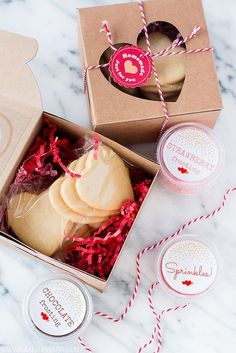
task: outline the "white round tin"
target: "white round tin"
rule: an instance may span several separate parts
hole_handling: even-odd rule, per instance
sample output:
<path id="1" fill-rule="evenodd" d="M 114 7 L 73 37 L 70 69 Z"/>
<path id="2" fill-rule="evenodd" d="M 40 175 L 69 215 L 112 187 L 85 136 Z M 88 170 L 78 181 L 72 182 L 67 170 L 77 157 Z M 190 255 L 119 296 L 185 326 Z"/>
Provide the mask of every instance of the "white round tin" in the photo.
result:
<path id="1" fill-rule="evenodd" d="M 192 123 L 182 123 L 174 126 L 166 131 L 160 139 L 157 149 L 157 160 L 161 167 L 159 175 L 161 181 L 169 188 L 175 191 L 190 194 L 195 194 L 204 191 L 209 187 L 214 184 L 222 169 L 224 161 L 224 152 L 222 147 L 212 130 L 200 124 Z"/>
<path id="2" fill-rule="evenodd" d="M 25 300 L 23 308 L 24 312 L 24 316 L 27 322 L 35 331 L 44 336 L 53 339 L 60 339 L 65 340 L 70 339 L 75 335 L 81 332 L 88 324 L 91 320 L 93 309 L 92 301 L 88 291 L 78 280 L 66 275 L 55 275 L 40 280 L 33 288 Z"/>
<path id="3" fill-rule="evenodd" d="M 194 235 L 185 235 L 168 242 L 159 253 L 157 267 L 159 280 L 163 287 L 164 287 L 170 292 L 175 295 L 185 297 L 191 297 L 198 296 L 207 292 L 214 285 L 218 272 L 218 263 L 215 251 L 206 241 L 199 237 Z"/>

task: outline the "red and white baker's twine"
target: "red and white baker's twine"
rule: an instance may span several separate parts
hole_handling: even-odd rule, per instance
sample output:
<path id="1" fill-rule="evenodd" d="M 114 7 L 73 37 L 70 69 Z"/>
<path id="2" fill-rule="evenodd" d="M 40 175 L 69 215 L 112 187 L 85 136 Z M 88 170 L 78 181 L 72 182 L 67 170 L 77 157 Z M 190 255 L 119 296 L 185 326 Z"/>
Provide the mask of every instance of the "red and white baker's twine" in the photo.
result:
<path id="1" fill-rule="evenodd" d="M 102 23 L 102 27 L 100 31 L 101 32 L 102 32 L 106 33 L 109 44 L 109 45 L 113 51 L 116 51 L 117 50 L 113 43 L 112 38 L 111 32 L 109 28 L 108 23 L 107 21 L 103 21 Z"/>
<path id="2" fill-rule="evenodd" d="M 187 36 L 181 40 L 175 40 L 170 47 L 155 53 L 152 52 L 148 33 L 147 24 L 142 1 L 138 0 L 143 26 L 145 36 L 148 49 L 146 55 L 150 55 L 152 62 L 152 68 L 161 102 L 163 109 L 164 117 L 159 136 L 161 136 L 169 119 L 169 114 L 167 105 L 165 101 L 156 69 L 153 58 L 157 57 L 198 53 L 212 51 L 214 48 L 206 48 L 189 50 L 185 50 L 177 52 L 172 52 L 171 50 L 181 45 L 194 38 L 200 30 L 200 26 L 195 26 L 192 32 Z M 171 235 L 164 238 L 156 243 L 141 250 L 136 259 L 136 271 L 137 271 L 135 287 L 132 295 L 127 305 L 119 317 L 115 318 L 103 312 L 96 312 L 93 314 L 102 317 L 114 323 L 119 323 L 124 319 L 133 305 L 138 293 L 141 279 L 141 274 L 140 263 L 142 256 L 148 252 L 156 249 L 169 240 L 179 235 L 189 226 L 199 221 L 213 217 L 218 211 L 219 213 L 224 206 L 228 196 L 231 192 L 236 190 L 236 188 L 231 188 L 225 194 L 221 206 L 216 209 L 209 214 L 198 217 L 191 220 L 185 224 L 174 233 Z M 138 353 L 140 353 L 157 339 L 157 348 L 156 353 L 160 352 L 162 344 L 161 333 L 161 326 L 160 322 L 162 317 L 165 313 L 172 312 L 181 309 L 186 308 L 187 304 L 163 310 L 159 315 L 154 306 L 152 299 L 152 294 L 159 282 L 155 282 L 151 286 L 148 292 L 148 297 L 149 305 L 155 317 L 156 322 L 150 339 L 142 346 L 138 349 Z M 117 50 L 113 44 L 111 32 L 109 28 L 108 24 L 105 20 L 102 24 L 101 32 L 105 32 L 110 48 L 115 51 Z M 109 66 L 109 62 L 105 64 L 93 65 L 85 68 L 84 75 L 84 89 L 86 92 L 87 76 L 88 71 Z M 92 352 L 90 348 L 79 337 L 79 341 L 82 347 L 88 352 Z"/>
<path id="3" fill-rule="evenodd" d="M 165 49 L 155 53 L 153 53 L 151 49 L 151 45 L 149 40 L 148 27 L 144 10 L 143 1 L 141 0 L 137 0 L 139 5 L 141 17 L 143 24 L 143 28 L 148 50 L 147 49 L 146 55 L 150 56 L 151 60 L 152 68 L 157 88 L 157 92 L 159 95 L 163 110 L 164 119 L 159 133 L 158 140 L 162 135 L 169 120 L 169 113 L 167 104 L 165 101 L 162 90 L 154 60 L 155 57 L 159 57 L 172 56 L 186 54 L 195 54 L 213 51 L 213 47 L 188 50 L 184 50 L 177 52 L 172 52 L 173 49 L 180 46 L 190 40 L 194 38 L 198 34 L 200 30 L 200 26 L 195 26 L 190 34 L 181 40 L 176 39 L 172 44 L 172 45 Z M 108 25 L 107 21 L 102 21 L 102 28 L 100 31 L 105 33 L 110 47 L 113 51 L 117 50 L 112 40 L 112 35 Z M 84 91 L 86 91 L 87 85 L 87 77 L 88 71 L 100 68 L 104 68 L 109 66 L 109 62 L 105 64 L 92 65 L 85 68 L 84 73 Z"/>
<path id="4" fill-rule="evenodd" d="M 181 234 L 184 230 L 193 224 L 203 220 L 209 219 L 213 217 L 223 209 L 229 196 L 232 192 L 236 191 L 236 186 L 227 190 L 224 195 L 220 206 L 209 213 L 192 219 L 183 225 L 175 232 L 152 245 L 146 247 L 138 253 L 136 260 L 136 281 L 134 290 L 132 295 L 127 305 L 124 310 L 119 317 L 115 318 L 105 313 L 101 312 L 94 312 L 94 315 L 101 316 L 114 323 L 117 323 L 123 320 L 126 316 L 130 309 L 133 305 L 138 293 L 141 279 L 141 273 L 140 262 L 143 255 L 150 251 L 154 250 L 158 248 L 166 242 Z M 159 283 L 160 282 L 154 282 L 149 289 L 148 294 L 149 307 L 150 307 L 156 319 L 156 323 L 152 334 L 150 339 L 144 345 L 139 348 L 137 352 L 140 353 L 151 344 L 152 344 L 156 337 L 157 340 L 157 348 L 156 353 L 160 352 L 162 346 L 161 331 L 161 326 L 160 324 L 161 318 L 165 313 L 172 312 L 176 311 L 180 309 L 186 308 L 188 304 L 182 306 L 178 306 L 173 308 L 164 309 L 159 315 L 153 304 L 152 297 L 152 293 Z M 81 338 L 79 340 L 84 349 L 89 352 L 93 352 L 90 348 L 85 345 Z"/>
<path id="5" fill-rule="evenodd" d="M 158 136 L 161 136 L 167 122 L 168 122 L 169 118 L 169 114 L 167 105 L 165 101 L 158 76 L 158 75 L 154 61 L 152 54 L 151 45 L 149 39 L 148 30 L 147 26 L 148 26 L 145 15 L 144 11 L 143 2 L 140 0 L 138 0 L 141 16 L 143 24 L 143 28 L 145 36 L 148 49 L 148 52 L 151 58 L 152 68 L 155 79 L 156 84 L 163 110 L 164 116 L 164 120 L 160 131 L 160 135 Z"/>
<path id="6" fill-rule="evenodd" d="M 162 316 L 166 313 L 177 311 L 177 310 L 186 308 L 189 305 L 187 304 L 170 308 L 163 310 L 159 315 L 155 308 L 153 304 L 152 296 L 153 292 L 159 283 L 160 282 L 154 282 L 150 287 L 148 293 L 148 298 L 149 306 L 152 311 L 153 315 L 155 316 L 156 322 L 155 326 L 154 327 L 153 332 L 150 339 L 143 346 L 139 348 L 138 353 L 140 353 L 146 348 L 150 345 L 152 344 L 156 337 L 157 342 L 157 346 L 156 353 L 159 353 L 161 349 L 162 345 L 161 328 L 161 320 Z"/>

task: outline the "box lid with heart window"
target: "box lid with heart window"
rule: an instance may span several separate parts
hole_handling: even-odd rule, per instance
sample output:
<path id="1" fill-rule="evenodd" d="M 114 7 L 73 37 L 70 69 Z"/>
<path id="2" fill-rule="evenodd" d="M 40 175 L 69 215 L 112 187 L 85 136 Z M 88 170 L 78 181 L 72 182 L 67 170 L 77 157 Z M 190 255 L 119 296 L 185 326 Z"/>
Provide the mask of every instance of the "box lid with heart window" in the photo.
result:
<path id="1" fill-rule="evenodd" d="M 155 141 L 163 121 L 163 109 L 155 80 L 154 71 L 148 74 L 138 87 L 131 84 L 140 69 L 139 62 L 134 63 L 132 53 L 126 52 L 134 48 L 139 49 L 145 53 L 148 51 L 139 4 L 135 1 L 130 3 L 91 7 L 78 9 L 79 35 L 79 42 L 84 68 L 88 68 L 86 77 L 87 91 L 93 129 L 121 143 L 134 143 Z M 197 0 L 190 1 L 186 0 L 149 0 L 143 2 L 144 13 L 147 24 L 148 35 L 152 53 L 160 53 L 153 60 L 158 74 L 164 98 L 167 104 L 170 117 L 167 126 L 181 122 L 194 121 L 213 127 L 222 108 L 222 104 L 212 51 L 201 1 Z M 164 55 L 162 51 L 171 46 L 175 40 L 181 42 Z M 120 55 L 116 62 L 120 65 L 116 75 L 117 68 L 112 63 L 116 55 Z M 108 31 L 99 32 L 105 19 Z M 127 85 L 121 82 L 123 77 L 131 83 Z M 145 59 L 145 55 L 141 53 L 139 58 Z M 147 69 L 146 65 L 141 65 L 141 69 Z M 123 56 L 121 50 L 126 50 Z M 187 36 L 188 40 L 184 41 Z"/>

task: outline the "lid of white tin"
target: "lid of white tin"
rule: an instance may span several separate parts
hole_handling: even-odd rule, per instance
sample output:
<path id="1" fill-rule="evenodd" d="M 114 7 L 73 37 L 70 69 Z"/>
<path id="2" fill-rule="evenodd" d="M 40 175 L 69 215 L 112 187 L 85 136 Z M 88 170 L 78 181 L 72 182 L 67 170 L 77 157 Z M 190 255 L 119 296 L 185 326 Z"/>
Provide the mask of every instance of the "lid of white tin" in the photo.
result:
<path id="1" fill-rule="evenodd" d="M 159 278 L 163 286 L 174 295 L 188 297 L 201 295 L 209 290 L 215 282 L 218 271 L 218 263 L 217 258 L 213 249 L 206 241 L 199 237 L 194 235 L 184 235 L 172 241 L 168 242 L 159 255 L 158 260 L 158 268 Z"/>
<path id="2" fill-rule="evenodd" d="M 171 183 L 172 186 L 183 191 L 196 193 L 201 191 L 211 185 L 216 180 L 220 173 L 224 163 L 224 151 L 221 144 L 215 135 L 212 130 L 200 124 L 194 123 L 182 123 L 176 125 L 169 129 L 162 135 L 157 148 L 157 159 L 161 167 L 161 172 L 167 182 Z"/>
<path id="3" fill-rule="evenodd" d="M 90 295 L 84 285 L 69 276 L 52 276 L 42 279 L 36 284 L 27 297 L 24 304 L 24 314 L 27 321 L 30 326 L 39 333 L 50 338 L 56 338 L 69 339 L 75 334 L 82 331 L 87 326 L 91 319 L 92 313 L 92 303 Z"/>

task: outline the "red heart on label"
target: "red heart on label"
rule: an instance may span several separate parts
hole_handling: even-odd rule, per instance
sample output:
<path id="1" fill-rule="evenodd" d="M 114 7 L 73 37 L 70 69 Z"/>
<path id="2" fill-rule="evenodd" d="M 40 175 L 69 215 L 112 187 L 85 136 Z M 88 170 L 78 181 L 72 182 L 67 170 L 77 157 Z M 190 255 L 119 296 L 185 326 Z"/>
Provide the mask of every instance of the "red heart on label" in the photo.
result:
<path id="1" fill-rule="evenodd" d="M 178 171 L 179 171 L 183 174 L 189 174 L 188 170 L 182 167 L 178 167 Z"/>
<path id="2" fill-rule="evenodd" d="M 41 311 L 41 316 L 43 320 L 48 321 L 49 319 L 49 317 L 46 313 L 42 312 Z"/>
<path id="3" fill-rule="evenodd" d="M 188 286 L 189 286 L 194 283 L 190 280 L 186 280 L 181 282 L 183 283 L 181 284 Z"/>
<path id="4" fill-rule="evenodd" d="M 126 62 L 125 60 L 124 66 L 125 72 L 128 73 L 132 74 L 136 74 L 138 70 L 138 68 L 134 65 L 133 64 L 131 60 L 127 60 Z"/>

